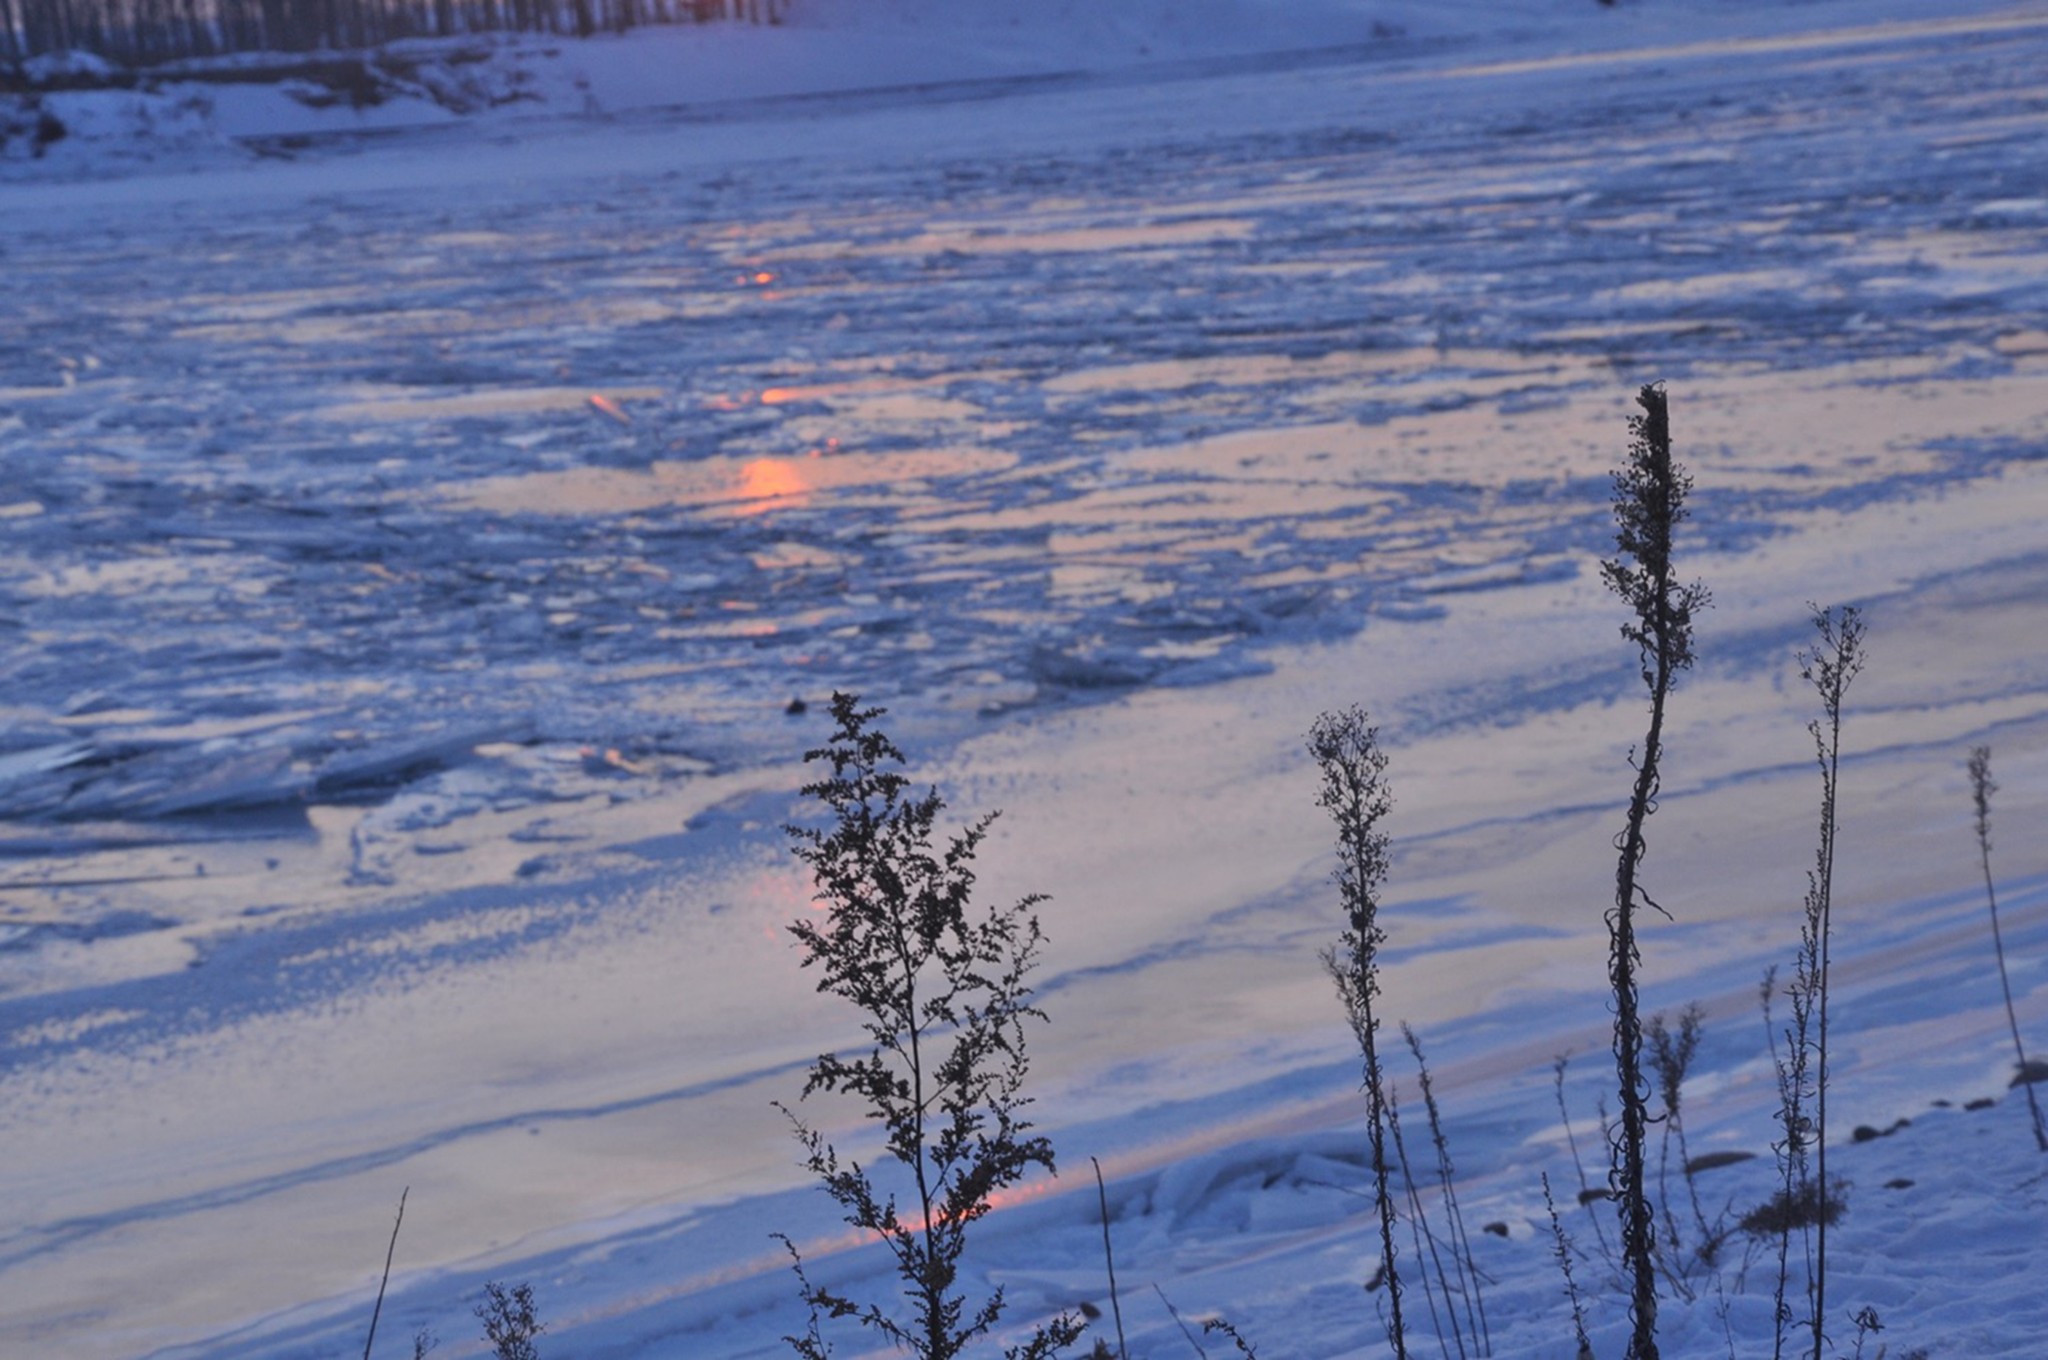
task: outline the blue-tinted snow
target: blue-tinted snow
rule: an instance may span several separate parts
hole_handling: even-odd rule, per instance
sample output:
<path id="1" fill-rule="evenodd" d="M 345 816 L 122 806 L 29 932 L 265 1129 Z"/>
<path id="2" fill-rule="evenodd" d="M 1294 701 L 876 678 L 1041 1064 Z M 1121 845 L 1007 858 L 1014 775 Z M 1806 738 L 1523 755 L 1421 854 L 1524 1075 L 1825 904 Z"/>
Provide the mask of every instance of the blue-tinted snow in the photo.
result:
<path id="1" fill-rule="evenodd" d="M 2048 417 L 2042 18 L 1831 31 L 1932 10 L 1758 6 L 1698 16 L 1715 37 L 1812 25 L 1815 43 L 1712 43 L 1502 70 L 1498 60 L 1627 44 L 1576 12 L 1539 41 L 1470 31 L 1344 36 L 1320 57 L 570 122 L 304 146 L 290 164 L 180 159 L 120 180 L 21 179 L 0 190 L 0 422 L 7 683 L 0 788 L 11 871 L 0 899 L 0 1026 L 15 1214 L 0 1239 L 10 1342 L 82 1354 L 329 1354 L 355 1335 L 395 1187 L 415 1184 L 389 1338 L 430 1323 L 454 1339 L 482 1277 L 531 1275 L 574 1354 L 770 1354 L 794 1320 L 769 1228 L 831 1243 L 831 1217 L 794 1179 L 766 1104 L 844 1024 L 794 974 L 776 928 L 804 899 L 776 833 L 832 687 L 868 692 L 967 811 L 1002 805 L 993 882 L 1055 891 L 1045 1107 L 1068 1160 L 1107 1153 L 1130 1272 L 1192 1313 L 1227 1307 L 1278 1353 L 1368 1350 L 1375 1334 L 1356 1196 L 1351 1065 L 1313 956 L 1333 924 L 1299 735 L 1317 708 L 1362 698 L 1389 722 L 1402 810 L 1392 997 L 1431 1037 L 1476 1203 L 1517 1215 L 1487 1261 L 1528 1304 L 1516 1354 L 1557 1339 L 1526 1165 L 1560 1161 L 1548 1060 L 1572 1048 L 1580 1119 L 1599 1091 L 1598 861 L 1637 704 L 1595 571 L 1629 392 L 1663 378 L 1699 485 L 1691 549 L 1718 596 L 1652 844 L 1679 920 L 1649 943 L 1652 1004 L 1709 1001 L 1716 1140 L 1757 1149 L 1766 1135 L 1756 970 L 1787 952 L 1812 810 L 1796 677 L 1803 598 L 1864 600 L 1878 625 L 1847 775 L 1866 802 L 1856 944 L 1844 943 L 1845 1109 L 1877 1122 L 1999 1088 L 1999 1049 L 1955 764 L 1972 740 L 1998 747 L 2015 953 L 2041 957 L 2041 705 L 2041 456 Z M 990 1261 L 1027 1312 L 1099 1297 L 1092 1225 L 1056 1195 L 992 1219 Z M 1971 1353 L 2018 1353 L 2034 1324 L 2019 1307 L 1981 1310 Z M 1683 42 L 1684 6 L 1626 15 L 1634 42 Z M 1147 1348 L 1181 1344 L 1163 1309 L 1131 1300 Z M 1938 1305 L 1899 1298 L 1917 1338 L 1944 1339 Z M 1705 1314 L 1677 1325 L 1682 1353 L 1720 1353 Z M 2025 1140 L 2009 1101 L 1971 1127 Z"/>

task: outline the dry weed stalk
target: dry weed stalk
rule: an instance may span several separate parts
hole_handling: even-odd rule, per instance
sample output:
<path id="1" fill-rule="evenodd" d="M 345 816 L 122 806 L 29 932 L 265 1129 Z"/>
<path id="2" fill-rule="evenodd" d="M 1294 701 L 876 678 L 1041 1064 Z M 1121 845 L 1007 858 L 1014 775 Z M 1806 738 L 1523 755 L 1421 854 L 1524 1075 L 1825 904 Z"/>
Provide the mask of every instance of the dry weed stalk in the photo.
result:
<path id="1" fill-rule="evenodd" d="M 1972 785 L 1976 834 L 1987 892 L 1994 944 L 2004 1001 L 2017 1061 L 2016 1083 L 2024 1088 L 2030 1111 L 2034 1136 L 2041 1151 L 2048 1152 L 2048 1126 L 2044 1126 L 2043 1114 L 2034 1089 L 2034 1070 L 2026 1057 L 2016 1015 L 2007 971 L 1993 877 L 1990 866 L 1989 800 L 1998 787 L 1990 775 L 1990 747 L 1980 746 L 1973 749 L 1968 766 Z"/>
<path id="2" fill-rule="evenodd" d="M 1815 1171 L 1822 1203 L 1815 1230 L 1815 1255 L 1813 1275 L 1813 1358 L 1822 1360 L 1827 1273 L 1827 1231 L 1831 1216 L 1825 1209 L 1831 1183 L 1827 1171 L 1827 1099 L 1829 1091 L 1829 983 L 1832 895 L 1838 825 L 1837 804 L 1842 707 L 1847 688 L 1863 665 L 1862 641 L 1864 632 L 1859 612 L 1852 606 L 1837 611 L 1809 605 L 1820 644 L 1801 655 L 1801 675 L 1820 694 L 1826 719 L 1808 723 L 1822 777 L 1821 823 L 1815 870 L 1810 872 L 1806 909 L 1807 930 L 1817 939 L 1816 1005 L 1817 1031 L 1813 1088 Z"/>
<path id="3" fill-rule="evenodd" d="M 376 1300 L 365 1343 L 364 1360 L 369 1360 L 386 1293 L 397 1240 L 409 1191 L 409 1186 L 402 1189 L 391 1236 L 387 1248 L 387 1254 Z"/>
<path id="4" fill-rule="evenodd" d="M 1485 1310 L 1483 1287 L 1484 1278 L 1475 1260 L 1455 1186 L 1455 1170 L 1426 1058 L 1417 1033 L 1405 1022 L 1400 1027 L 1415 1062 L 1436 1162 L 1435 1170 L 1446 1221 L 1445 1239 L 1452 1259 L 1452 1273 L 1444 1277 L 1439 1261 L 1438 1270 L 1461 1353 L 1469 1346 L 1472 1354 L 1483 1358 L 1492 1355 L 1490 1327 Z M 1464 1309 L 1462 1320 L 1450 1301 L 1453 1294 Z M 1435 1242 L 1431 1240 L 1432 1258 L 1436 1257 Z"/>
<path id="5" fill-rule="evenodd" d="M 1678 672 L 1692 666 L 1692 619 L 1709 601 L 1703 585 L 1675 581 L 1672 568 L 1673 537 L 1693 482 L 1672 456 L 1667 401 L 1662 388 L 1645 384 L 1636 398 L 1644 414 L 1630 417 L 1632 437 L 1627 464 L 1615 473 L 1613 505 L 1618 555 L 1601 563 L 1606 584 L 1633 610 L 1635 621 L 1622 625 L 1622 635 L 1636 646 L 1640 670 L 1651 700 L 1649 722 L 1643 745 L 1632 758 L 1636 773 L 1624 828 L 1613 841 L 1619 856 L 1614 904 L 1606 915 L 1610 931 L 1610 982 L 1614 1005 L 1614 1042 L 1620 1109 L 1611 1179 L 1618 1203 L 1623 1264 L 1629 1278 L 1631 1330 L 1628 1360 L 1657 1360 L 1656 1226 L 1645 1174 L 1649 1115 L 1636 975 L 1640 962 L 1636 916 L 1639 905 L 1662 911 L 1641 885 L 1639 873 L 1646 852 L 1645 823 L 1657 808 L 1667 700 Z"/>
<path id="6" fill-rule="evenodd" d="M 1388 837 L 1379 825 L 1391 808 L 1391 794 L 1384 779 L 1387 760 L 1365 709 L 1354 705 L 1340 712 L 1322 714 L 1310 730 L 1309 751 L 1320 767 L 1322 782 L 1318 802 L 1336 822 L 1338 865 L 1333 874 L 1345 908 L 1347 925 L 1337 945 L 1322 954 L 1364 1057 L 1362 1080 L 1368 1107 L 1368 1131 L 1381 1236 L 1382 1270 L 1388 1291 L 1388 1334 L 1396 1360 L 1407 1360 L 1405 1329 L 1395 1242 L 1396 1202 L 1390 1185 L 1392 1164 L 1388 1154 L 1389 1100 L 1377 1043 L 1378 951 L 1386 936 L 1378 921 L 1378 894 L 1387 872 Z"/>

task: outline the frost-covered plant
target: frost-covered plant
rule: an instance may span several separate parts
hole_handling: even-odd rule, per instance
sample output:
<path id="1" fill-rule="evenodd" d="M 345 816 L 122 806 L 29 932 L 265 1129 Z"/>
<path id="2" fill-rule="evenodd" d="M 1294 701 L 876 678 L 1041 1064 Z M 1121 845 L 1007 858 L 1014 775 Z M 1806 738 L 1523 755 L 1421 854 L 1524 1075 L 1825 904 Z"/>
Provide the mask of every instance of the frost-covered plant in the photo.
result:
<path id="1" fill-rule="evenodd" d="M 1645 384 L 1636 397 L 1644 414 L 1630 417 L 1632 437 L 1627 464 L 1613 475 L 1617 556 L 1602 562 L 1603 579 L 1636 615 L 1621 631 L 1636 646 L 1641 674 L 1650 696 L 1650 719 L 1643 745 L 1632 757 L 1636 773 L 1625 825 L 1613 842 L 1619 855 L 1615 901 L 1606 918 L 1610 929 L 1610 979 L 1615 1011 L 1614 1042 L 1620 1104 L 1611 1175 L 1619 1209 L 1622 1256 L 1630 1293 L 1629 1360 L 1656 1360 L 1656 1226 L 1645 1179 L 1649 1108 L 1642 1054 L 1643 1032 L 1638 1006 L 1636 916 L 1639 904 L 1662 910 L 1641 886 L 1638 875 L 1646 850 L 1644 825 L 1657 806 L 1666 704 L 1677 673 L 1693 664 L 1692 622 L 1709 598 L 1702 584 L 1676 582 L 1672 572 L 1673 537 L 1693 482 L 1672 456 L 1666 395 L 1659 386 Z"/>
<path id="2" fill-rule="evenodd" d="M 1362 1083 L 1367 1101 L 1368 1131 L 1388 1304 L 1387 1331 L 1397 1360 L 1406 1360 L 1401 1284 L 1396 1265 L 1395 1228 L 1397 1205 L 1390 1184 L 1392 1164 L 1388 1154 L 1389 1102 L 1377 1044 L 1378 951 L 1386 936 L 1378 921 L 1378 894 L 1388 868 L 1388 836 L 1379 826 L 1391 807 L 1391 794 L 1384 777 L 1388 759 L 1378 745 L 1378 731 L 1363 708 L 1355 705 L 1338 712 L 1323 713 L 1310 728 L 1308 747 L 1322 774 L 1318 802 L 1336 823 L 1338 864 L 1333 873 L 1346 914 L 1346 928 L 1322 959 L 1335 984 L 1363 1056 Z"/>
<path id="3" fill-rule="evenodd" d="M 970 1226 L 990 1211 L 996 1194 L 1038 1168 L 1054 1170 L 1053 1145 L 1022 1118 L 1026 1021 L 1044 1019 L 1026 982 L 1043 939 L 1033 908 L 1039 897 L 979 913 L 972 908 L 973 859 L 994 815 L 980 819 L 938 847 L 933 831 L 944 804 L 935 790 L 916 797 L 899 771 L 904 756 L 874 724 L 882 709 L 861 709 L 857 696 L 835 692 L 830 709 L 837 725 L 829 744 L 806 754 L 830 771 L 802 790 L 830 813 L 826 829 L 790 826 L 794 852 L 810 867 L 824 917 L 792 924 L 806 967 L 820 968 L 819 989 L 849 1001 L 861 1014 L 868 1049 L 853 1057 L 825 1053 L 813 1062 L 802 1095 L 834 1091 L 855 1096 L 879 1128 L 896 1167 L 881 1171 L 841 1158 L 830 1142 L 786 1108 L 805 1152 L 805 1164 L 840 1207 L 848 1225 L 879 1237 L 891 1253 L 910 1309 L 907 1319 L 810 1282 L 797 1259 L 799 1286 L 812 1320 L 805 1336 L 784 1338 L 806 1360 L 831 1354 L 818 1322 L 848 1318 L 921 1360 L 948 1360 L 994 1331 L 1005 1308 L 1002 1287 L 975 1301 L 957 1287 Z M 1081 1321 L 1062 1314 L 1004 1353 L 1016 1360 L 1051 1357 L 1080 1337 Z"/>
<path id="4" fill-rule="evenodd" d="M 2005 961 L 1993 880 L 1989 860 L 1989 800 L 1998 787 L 1990 775 L 1990 747 L 1980 746 L 1973 749 L 1968 765 L 1972 785 L 1976 831 L 1990 912 L 1994 944 L 2007 1015 L 2018 1067 L 2016 1083 L 2024 1088 L 2031 1115 L 2033 1132 L 2040 1150 L 2048 1153 L 2048 1130 L 2033 1085 L 2036 1073 L 2026 1057 L 2016 1017 Z"/>
<path id="5" fill-rule="evenodd" d="M 487 1282 L 484 1287 L 486 1299 L 473 1310 L 482 1323 L 494 1360 L 538 1360 L 539 1353 L 533 1339 L 546 1329 L 537 1316 L 531 1285 L 522 1283 L 508 1290 L 496 1282 Z"/>

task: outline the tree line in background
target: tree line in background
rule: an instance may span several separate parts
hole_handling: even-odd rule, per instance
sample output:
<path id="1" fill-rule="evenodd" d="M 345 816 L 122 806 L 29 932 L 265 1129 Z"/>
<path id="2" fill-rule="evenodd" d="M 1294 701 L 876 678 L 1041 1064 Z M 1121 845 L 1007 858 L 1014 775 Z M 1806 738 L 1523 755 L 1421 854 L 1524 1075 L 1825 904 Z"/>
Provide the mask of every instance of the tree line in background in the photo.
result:
<path id="1" fill-rule="evenodd" d="M 17 62 L 46 52 L 85 51 L 129 66 L 239 52 L 365 49 L 398 39 L 514 32 L 585 36 L 649 25 L 735 21 L 779 23 L 791 0 L 0 0 L 0 59 Z"/>

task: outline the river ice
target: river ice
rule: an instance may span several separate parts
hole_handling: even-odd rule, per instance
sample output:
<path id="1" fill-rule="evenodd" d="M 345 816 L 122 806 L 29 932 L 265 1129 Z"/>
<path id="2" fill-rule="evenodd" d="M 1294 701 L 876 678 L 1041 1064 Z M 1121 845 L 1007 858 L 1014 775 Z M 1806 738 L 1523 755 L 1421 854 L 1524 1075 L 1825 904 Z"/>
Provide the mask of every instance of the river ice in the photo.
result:
<path id="1" fill-rule="evenodd" d="M 1336 1190 L 1358 1115 L 1341 1019 L 1314 959 L 1337 925 L 1301 734 L 1318 710 L 1362 700 L 1386 723 L 1399 801 L 1390 1004 L 1425 1027 L 1479 1205 L 1527 1207 L 1526 1163 L 1558 1152 L 1549 1059 L 1572 1049 L 1590 1112 L 1602 1038 L 1599 904 L 1639 701 L 1594 562 L 1611 544 L 1607 486 L 1636 386 L 1663 380 L 1698 488 L 1687 551 L 1718 600 L 1684 691 L 1650 865 L 1677 920 L 1647 945 L 1654 1003 L 1708 1002 L 1705 1138 L 1759 1149 L 1767 1134 L 1756 974 L 1789 953 L 1816 798 L 1795 665 L 1808 600 L 1862 603 L 1874 629 L 1845 766 L 1844 1108 L 1876 1123 L 2002 1087 L 1960 766 L 1971 743 L 1992 743 L 2023 1013 L 2043 1038 L 2048 714 L 2042 515 L 2048 508 L 2048 12 L 1913 4 L 1740 7 L 1693 22 L 1674 0 L 1615 35 L 1581 15 L 1510 35 L 1385 33 L 1317 52 L 743 105 L 495 123 L 294 146 L 294 160 L 210 159 L 0 182 L 1 617 L 12 636 L 0 722 L 1 1335 L 9 1348 L 75 1356 L 327 1356 L 359 1336 L 391 1205 L 413 1186 L 386 1325 L 392 1347 L 431 1324 L 457 1348 L 477 1280 L 533 1277 L 566 1354 L 765 1356 L 795 1321 L 769 1230 L 796 1232 L 853 1273 L 769 1106 L 850 1023 L 808 992 L 779 927 L 807 896 L 780 837 L 832 689 L 867 694 L 962 816 L 1002 807 L 987 886 L 1052 892 L 1039 1114 L 1072 1166 L 1104 1156 L 1141 1281 L 1262 1328 L 1272 1354 L 1352 1354 L 1374 1336 L 1359 1204 Z M 1052 1193 L 991 1220 L 1025 1311 L 1099 1298 L 1080 1198 Z M 1971 1354 L 2023 1354 L 2033 1323 L 1996 1309 Z M 1148 1297 L 1147 1346 L 1185 1345 Z M 1717 1354 L 1718 1331 L 1680 1326 L 1684 1354 Z"/>

